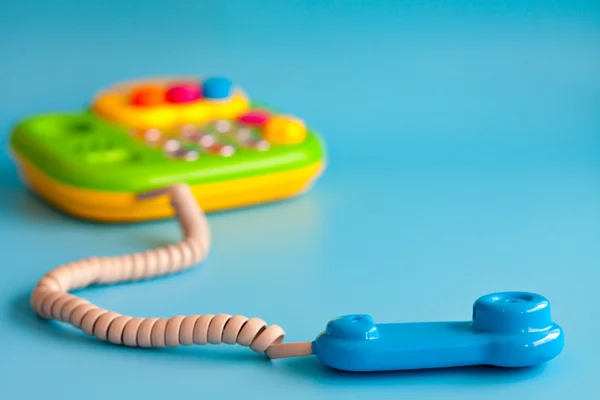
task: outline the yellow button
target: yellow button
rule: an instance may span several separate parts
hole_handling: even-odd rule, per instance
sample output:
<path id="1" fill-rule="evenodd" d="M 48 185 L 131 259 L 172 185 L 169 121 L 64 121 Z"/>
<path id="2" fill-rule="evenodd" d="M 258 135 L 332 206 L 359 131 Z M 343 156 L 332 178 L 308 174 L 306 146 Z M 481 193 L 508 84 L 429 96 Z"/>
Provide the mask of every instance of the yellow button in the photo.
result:
<path id="1" fill-rule="evenodd" d="M 296 118 L 288 116 L 274 116 L 268 120 L 264 128 L 264 138 L 268 141 L 274 144 L 297 144 L 302 142 L 306 137 L 306 128 L 304 122 Z"/>

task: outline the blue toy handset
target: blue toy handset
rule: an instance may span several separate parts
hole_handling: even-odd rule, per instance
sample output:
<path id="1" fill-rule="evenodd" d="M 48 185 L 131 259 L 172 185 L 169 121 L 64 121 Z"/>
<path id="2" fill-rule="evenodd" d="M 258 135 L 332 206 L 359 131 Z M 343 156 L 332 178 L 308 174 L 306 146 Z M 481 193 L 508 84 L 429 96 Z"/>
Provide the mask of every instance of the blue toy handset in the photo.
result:
<path id="1" fill-rule="evenodd" d="M 473 306 L 472 321 L 450 322 L 376 324 L 369 315 L 347 315 L 330 321 L 326 329 L 312 344 L 313 352 L 323 364 L 336 369 L 350 371 L 377 371 L 419 369 L 483 365 L 503 367 L 527 367 L 544 363 L 556 357 L 564 348 L 564 335 L 561 327 L 551 321 L 550 302 L 541 295 L 524 292 L 504 292 L 486 295 L 476 300 Z"/>
<path id="2" fill-rule="evenodd" d="M 564 344 L 563 330 L 552 322 L 549 301 L 541 295 L 523 292 L 509 292 L 490 294 L 478 299 L 473 306 L 472 321 L 453 322 L 376 324 L 369 315 L 349 315 L 329 321 L 325 331 L 314 341 L 283 343 L 285 332 L 277 325 L 268 325 L 263 319 L 227 314 L 180 315 L 169 318 L 143 318 L 124 315 L 101 308 L 68 292 L 92 285 L 131 281 L 171 274 L 188 268 L 205 259 L 212 243 L 207 219 L 188 185 L 179 184 L 138 195 L 139 201 L 168 195 L 183 230 L 184 238 L 177 244 L 137 253 L 113 257 L 93 257 L 62 265 L 48 272 L 37 284 L 31 295 L 31 306 L 39 316 L 68 323 L 89 335 L 119 345 L 135 347 L 171 347 L 184 345 L 241 344 L 272 359 L 314 355 L 327 366 L 346 371 L 378 371 L 435 368 L 486 364 L 504 367 L 520 367 L 533 366 L 551 360 L 562 351 Z"/>

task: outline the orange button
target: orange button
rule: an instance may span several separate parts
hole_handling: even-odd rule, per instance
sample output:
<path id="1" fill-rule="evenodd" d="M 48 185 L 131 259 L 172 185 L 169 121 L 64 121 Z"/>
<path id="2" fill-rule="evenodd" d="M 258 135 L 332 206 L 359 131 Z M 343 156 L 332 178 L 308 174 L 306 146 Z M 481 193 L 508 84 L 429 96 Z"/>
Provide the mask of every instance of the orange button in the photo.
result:
<path id="1" fill-rule="evenodd" d="M 131 95 L 131 104 L 138 106 L 154 106 L 159 105 L 163 103 L 165 98 L 165 90 L 163 87 L 150 85 L 133 88 Z"/>

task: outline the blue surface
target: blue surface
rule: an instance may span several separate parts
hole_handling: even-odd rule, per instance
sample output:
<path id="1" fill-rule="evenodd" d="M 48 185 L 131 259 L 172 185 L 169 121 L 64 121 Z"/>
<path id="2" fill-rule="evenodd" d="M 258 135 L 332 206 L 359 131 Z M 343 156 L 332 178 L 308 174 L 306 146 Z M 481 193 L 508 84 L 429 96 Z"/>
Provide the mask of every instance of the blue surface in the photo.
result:
<path id="1" fill-rule="evenodd" d="M 555 358 L 564 349 L 564 334 L 561 327 L 552 321 L 549 300 L 538 294 L 523 292 L 502 292 L 484 295 L 474 302 L 471 321 L 458 321 L 402 323 L 376 323 L 370 315 L 348 315 L 336 318 L 329 322 L 326 329 L 312 344 L 313 353 L 324 364 L 333 368 L 346 371 L 387 371 L 459 367 L 483 365 L 513 368 L 538 366 Z"/>
<path id="2" fill-rule="evenodd" d="M 0 8 L 0 128 L 4 147 L 8 130 L 21 117 L 42 111 L 80 109 L 97 89 L 122 79 L 176 73 L 226 76 L 245 87 L 253 97 L 295 112 L 323 133 L 329 148 L 330 168 L 312 192 L 295 201 L 211 216 L 215 247 L 207 263 L 180 276 L 138 284 L 86 290 L 81 294 L 103 307 L 135 315 L 173 316 L 177 314 L 227 312 L 260 317 L 285 328 L 288 340 L 312 340 L 333 316 L 366 313 L 381 322 L 468 320 L 473 299 L 490 292 L 516 290 L 539 292 L 551 299 L 554 317 L 569 335 L 561 356 L 540 368 L 512 370 L 476 368 L 357 375 L 330 371 L 313 358 L 267 362 L 246 349 L 226 346 L 149 351 L 114 347 L 86 338 L 65 327 L 37 320 L 28 306 L 28 294 L 43 273 L 61 263 L 93 255 L 119 254 L 178 240 L 179 232 L 173 221 L 130 226 L 105 226 L 76 221 L 51 209 L 25 191 L 9 158 L 0 160 L 0 249 L 3 255 L 0 282 L 0 398 L 106 399 L 111 398 L 305 398 L 476 399 L 598 397 L 598 290 L 600 283 L 600 41 L 598 2 L 553 1 L 467 2 L 337 1 L 275 1 L 84 2 L 4 2 Z"/>

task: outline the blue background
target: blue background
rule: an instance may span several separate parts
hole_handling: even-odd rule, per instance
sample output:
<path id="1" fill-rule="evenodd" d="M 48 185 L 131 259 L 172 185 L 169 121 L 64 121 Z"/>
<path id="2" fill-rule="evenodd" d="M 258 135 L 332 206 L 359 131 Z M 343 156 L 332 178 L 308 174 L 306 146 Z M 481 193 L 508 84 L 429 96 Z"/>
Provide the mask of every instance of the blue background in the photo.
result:
<path id="1" fill-rule="evenodd" d="M 327 370 L 314 357 L 270 362 L 244 348 L 228 346 L 158 350 L 125 349 L 89 339 L 69 328 L 37 319 L 28 306 L 28 295 L 36 282 L 49 268 L 79 258 L 136 251 L 178 240 L 180 232 L 173 221 L 124 226 L 106 226 L 77 221 L 55 211 L 27 193 L 7 152 L 0 159 L 0 397 L 5 399 L 42 397 L 67 399 L 148 398 L 445 398 L 476 399 L 593 397 L 598 394 L 598 304 L 600 241 L 600 8 L 597 2 L 539 1 L 479 2 L 329 1 L 114 1 L 4 1 L 0 7 L 0 141 L 6 150 L 10 129 L 19 119 L 36 112 L 80 110 L 98 89 L 120 80 L 149 75 L 176 74 L 226 75 L 244 87 L 251 96 L 298 114 L 323 134 L 328 146 L 329 168 L 312 192 L 293 201 L 209 216 L 215 244 L 208 262 L 184 275 L 138 284 L 86 290 L 81 294 L 103 307 L 129 314 L 166 317 L 179 314 L 228 312 L 261 317 L 286 329 L 288 341 L 312 340 L 334 315 L 369 312 L 379 322 L 469 319 L 473 300 L 492 291 L 524 290 L 542 293 L 552 301 L 554 319 L 566 330 L 566 347 L 560 356 L 543 367 L 523 370 L 479 368 L 356 375 Z"/>

